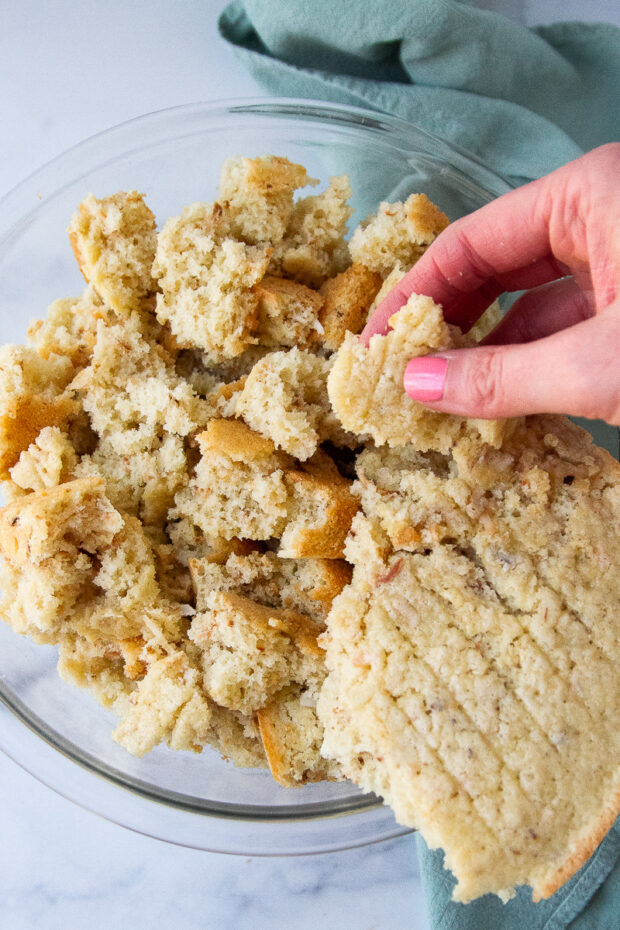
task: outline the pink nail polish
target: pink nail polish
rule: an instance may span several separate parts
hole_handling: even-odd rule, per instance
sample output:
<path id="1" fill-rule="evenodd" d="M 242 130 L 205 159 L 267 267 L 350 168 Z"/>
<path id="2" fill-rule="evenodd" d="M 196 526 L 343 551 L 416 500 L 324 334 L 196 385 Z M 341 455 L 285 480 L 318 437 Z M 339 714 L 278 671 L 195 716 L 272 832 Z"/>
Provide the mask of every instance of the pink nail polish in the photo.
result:
<path id="1" fill-rule="evenodd" d="M 425 403 L 432 403 L 442 399 L 448 362 L 446 358 L 431 356 L 415 357 L 408 363 L 404 376 L 404 388 L 407 394 L 413 399 Z"/>

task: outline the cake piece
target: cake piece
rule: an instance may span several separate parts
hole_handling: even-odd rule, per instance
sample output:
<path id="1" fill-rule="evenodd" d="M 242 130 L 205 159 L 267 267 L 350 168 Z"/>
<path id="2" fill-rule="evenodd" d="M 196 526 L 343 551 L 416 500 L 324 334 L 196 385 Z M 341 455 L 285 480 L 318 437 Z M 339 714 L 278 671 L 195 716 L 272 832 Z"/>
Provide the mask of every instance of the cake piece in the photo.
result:
<path id="1" fill-rule="evenodd" d="M 223 562 L 213 555 L 191 560 L 190 569 L 198 610 L 204 609 L 209 594 L 213 591 L 229 591 L 252 599 L 265 606 L 292 610 L 310 617 L 321 630 L 334 598 L 350 580 L 351 574 L 350 567 L 345 561 L 325 559 L 285 559 L 270 551 L 231 552 Z"/>
<path id="2" fill-rule="evenodd" d="M 255 715 L 247 716 L 220 706 L 212 702 L 211 707 L 210 729 L 207 735 L 207 743 L 219 752 L 223 758 L 242 768 L 264 768 L 268 767 Z"/>
<path id="3" fill-rule="evenodd" d="M 318 292 L 295 281 L 271 275 L 267 275 L 255 286 L 254 291 L 258 299 L 256 332 L 261 345 L 272 347 L 306 347 L 318 341 L 322 329 L 320 321 L 324 298 Z"/>
<path id="4" fill-rule="evenodd" d="M 342 558 L 344 539 L 359 504 L 350 492 L 350 482 L 341 476 L 332 460 L 324 453 L 316 453 L 308 462 L 297 464 L 290 456 L 276 451 L 274 445 L 240 421 L 214 419 L 209 422 L 207 429 L 196 437 L 201 453 L 194 476 L 187 487 L 176 495 L 175 506 L 170 512 L 170 536 L 188 558 L 206 555 L 215 540 L 237 537 L 255 540 L 281 539 L 280 555 L 285 558 Z"/>
<path id="5" fill-rule="evenodd" d="M 201 752 L 209 732 L 211 713 L 209 703 L 201 688 L 201 675 L 191 665 L 183 651 L 178 651 L 154 662 L 130 698 L 131 708 L 112 734 L 113 738 L 135 756 L 141 757 L 164 740 L 171 748 Z"/>
<path id="6" fill-rule="evenodd" d="M 272 352 L 254 366 L 247 378 L 242 392 L 236 404 L 236 414 L 244 419 L 250 427 L 273 441 L 276 447 L 302 460 L 310 459 L 323 437 L 322 423 L 329 411 L 326 382 L 330 365 L 327 360 L 296 348 L 286 351 Z"/>
<path id="7" fill-rule="evenodd" d="M 321 754 L 324 731 L 316 713 L 316 694 L 293 686 L 285 689 L 274 697 L 270 703 L 257 711 L 256 715 L 265 752 L 273 778 L 284 787 L 299 787 L 303 784 L 327 780 L 343 780 L 341 767 L 332 760 L 325 759 Z"/>
<path id="8" fill-rule="evenodd" d="M 457 479 L 455 466 L 451 458 L 432 452 L 422 454 L 409 445 L 392 449 L 385 447 L 364 449 L 355 463 L 359 481 L 352 488 L 360 497 L 364 512 L 379 521 L 394 548 L 412 551 L 423 550 L 448 538 L 466 539 L 472 529 L 476 500 L 483 509 L 485 504 L 483 495 Z"/>
<path id="9" fill-rule="evenodd" d="M 91 642 L 98 642 L 105 655 L 118 653 L 120 642 L 139 637 L 151 657 L 168 644 L 178 642 L 182 635 L 184 620 L 179 607 L 165 600 L 157 582 L 152 548 L 139 521 L 114 509 L 105 495 L 104 481 L 96 478 L 82 478 L 30 494 L 0 510 L 0 552 L 3 556 L 2 579 L 3 598 L 1 608 L 4 619 L 18 632 L 23 632 L 40 642 L 62 642 L 67 636 L 85 638 Z"/>
<path id="10" fill-rule="evenodd" d="M 238 356 L 257 339 L 252 334 L 257 322 L 257 296 L 252 289 L 263 277 L 269 264 L 271 249 L 268 244 L 249 245 L 234 238 L 231 233 L 233 219 L 222 204 L 196 203 L 185 208 L 179 216 L 169 219 L 159 234 L 153 272 L 162 290 L 157 296 L 156 316 L 161 323 L 168 323 L 179 344 L 203 350 L 213 362 Z"/>
<path id="11" fill-rule="evenodd" d="M 471 419 L 430 411 L 410 398 L 404 391 L 403 380 L 405 369 L 411 358 L 465 344 L 460 332 L 444 322 L 440 307 L 428 297 L 412 295 L 405 306 L 390 318 L 391 330 L 385 335 L 373 335 L 367 348 L 352 334 L 348 335 L 338 352 L 328 379 L 328 392 L 333 409 L 346 429 L 356 433 L 368 433 L 377 444 L 387 443 L 391 446 L 401 446 L 410 443 L 421 452 L 432 449 L 447 453 L 458 437 L 467 431 L 489 445 L 499 446 L 508 427 L 505 421 Z"/>
<path id="12" fill-rule="evenodd" d="M 144 328 L 142 318 L 137 314 L 132 314 L 122 322 L 110 324 L 102 320 L 98 323 L 96 340 L 90 364 L 74 378 L 71 387 L 79 396 L 97 434 L 121 455 L 150 449 L 166 433 L 183 437 L 195 431 L 206 422 L 211 414 L 210 405 L 196 394 L 192 387 L 176 373 L 172 359 L 162 347 L 153 342 Z"/>
<path id="13" fill-rule="evenodd" d="M 323 678 L 323 654 L 316 641 L 317 631 L 312 619 L 293 611 L 267 607 L 243 596 L 228 591 L 212 591 L 206 598 L 206 609 L 197 613 L 192 622 L 189 634 L 191 640 L 203 650 L 202 664 L 205 688 L 213 700 L 224 707 L 249 715 L 268 703 L 275 693 L 293 683 L 311 683 Z"/>
<path id="14" fill-rule="evenodd" d="M 214 591 L 231 592 L 264 607 L 275 608 L 279 616 L 289 616 L 291 610 L 306 617 L 306 629 L 315 635 L 324 628 L 324 621 L 334 598 L 350 580 L 350 567 L 343 561 L 320 559 L 281 559 L 275 553 L 253 550 L 243 554 L 231 553 L 224 563 L 209 557 L 192 560 L 190 566 L 198 611 L 207 610 Z M 316 716 L 315 706 L 319 686 L 325 676 L 319 664 L 305 681 L 286 687 L 271 698 L 256 714 L 266 755 L 274 778 L 283 786 L 297 786 L 303 783 L 337 777 L 339 768 L 321 757 L 322 728 Z M 270 651 L 270 639 L 261 646 L 258 663 L 269 660 L 274 674 L 278 656 L 263 657 L 263 651 Z"/>
<path id="15" fill-rule="evenodd" d="M 352 490 L 359 495 L 365 513 L 379 523 L 396 549 L 423 550 L 446 541 L 475 549 L 477 558 L 489 563 L 493 551 L 496 573 L 513 576 L 517 567 L 523 567 L 524 552 L 538 561 L 538 568 L 547 570 L 566 549 L 568 531 L 585 540 L 586 527 L 592 527 L 600 505 L 596 502 L 619 492 L 606 487 L 610 470 L 608 454 L 593 445 L 590 435 L 561 416 L 535 416 L 516 424 L 500 450 L 481 445 L 470 437 L 459 439 L 448 456 L 417 452 L 410 447 L 367 449 L 359 456 L 356 464 L 359 480 Z M 554 568 L 554 585 L 575 587 L 592 585 L 588 566 L 578 561 Z"/>
<path id="16" fill-rule="evenodd" d="M 344 271 L 324 282 L 319 292 L 324 301 L 319 314 L 319 320 L 323 328 L 322 342 L 327 350 L 337 351 L 347 332 L 357 334 L 362 330 L 366 322 L 370 308 L 382 284 L 382 277 L 357 261 Z"/>
<path id="17" fill-rule="evenodd" d="M 347 201 L 352 192 L 347 176 L 331 177 L 328 187 L 321 193 L 299 199 L 295 204 L 284 236 L 280 242 L 275 243 L 269 271 L 293 279 L 313 288 L 319 287 L 326 279 L 344 270 L 351 261 L 345 238 L 348 220 L 352 211 Z"/>
<path id="18" fill-rule="evenodd" d="M 242 391 L 235 400 L 234 410 L 236 416 L 241 417 L 255 430 L 271 440 L 277 447 L 303 461 L 308 460 L 316 451 L 321 442 L 329 441 L 335 446 L 355 449 L 360 443 L 360 438 L 345 430 L 331 408 L 327 392 L 327 377 L 333 361 L 293 347 L 287 351 L 273 352 L 256 363 L 245 380 Z"/>
<path id="19" fill-rule="evenodd" d="M 26 633 L 38 641 L 52 641 L 60 626 L 79 602 L 92 596 L 91 586 L 94 574 L 93 557 L 109 546 L 123 527 L 123 520 L 105 498 L 103 482 L 92 478 L 68 483 L 33 493 L 7 506 L 0 511 L 0 553 L 3 557 L 2 576 L 2 613 L 5 620 L 19 633 Z"/>
<path id="20" fill-rule="evenodd" d="M 157 605 L 149 598 L 121 608 L 109 591 L 108 598 L 93 599 L 66 619 L 56 638 L 58 649 L 58 671 L 61 678 L 69 684 L 86 689 L 103 706 L 112 710 L 122 719 L 133 707 L 131 697 L 151 666 L 177 649 L 183 638 L 185 625 L 181 613 L 176 606 L 162 599 Z"/>
<path id="21" fill-rule="evenodd" d="M 442 464 L 440 456 L 403 449 L 367 451 L 360 457 L 360 492 L 367 517 L 357 516 L 347 546 L 347 557 L 355 563 L 353 583 L 335 600 L 324 639 L 329 675 L 317 706 L 327 734 L 322 752 L 338 761 L 357 783 L 384 796 L 402 822 L 420 829 L 430 847 L 441 846 L 458 881 L 455 899 L 465 901 L 491 891 L 509 898 L 515 885 L 531 884 L 535 899 L 550 896 L 589 856 L 618 814 L 620 746 L 613 709 L 618 703 L 620 521 L 620 466 L 592 444 L 589 435 L 562 417 L 538 416 L 517 424 L 500 451 L 463 436 Z M 360 754 L 366 761 L 355 775 Z"/>
<path id="22" fill-rule="evenodd" d="M 97 320 L 109 313 L 96 291 L 88 286 L 80 297 L 55 300 L 49 307 L 45 318 L 32 321 L 28 329 L 28 341 L 38 352 L 42 358 L 47 359 L 53 354 L 70 359 L 76 373 L 88 364 L 95 341 Z"/>
<path id="23" fill-rule="evenodd" d="M 115 507 L 123 512 L 139 517 L 145 527 L 163 526 L 167 519 L 168 512 L 173 505 L 175 495 L 189 483 L 189 467 L 182 437 L 165 433 L 162 439 L 154 439 L 149 449 L 124 453 L 120 453 L 109 438 L 102 438 L 91 455 L 83 455 L 73 470 L 76 477 L 96 476 L 105 479 L 107 496 Z"/>
<path id="24" fill-rule="evenodd" d="M 302 188 L 310 184 L 315 185 L 318 181 L 309 177 L 304 167 L 285 158 L 271 155 L 252 158 L 235 156 L 225 161 L 221 173 L 219 187 L 219 200 L 224 204 L 230 218 L 231 231 L 234 236 L 249 244 L 255 244 L 266 241 L 275 242 L 283 238 L 293 211 L 293 195 L 296 189 Z"/>
<path id="25" fill-rule="evenodd" d="M 66 433 L 55 427 L 44 427 L 39 433 L 35 441 L 22 452 L 17 462 L 10 470 L 11 481 L 25 491 L 35 491 L 53 487 L 65 482 L 73 477 L 78 461 L 75 450 Z"/>
<path id="26" fill-rule="evenodd" d="M 317 453 L 299 470 L 291 470 L 285 475 L 289 494 L 287 505 L 287 522 L 280 541 L 279 555 L 284 558 L 316 558 L 339 559 L 343 557 L 345 540 L 358 506 L 357 500 L 350 492 L 351 483 L 340 475 L 331 459 L 324 453 Z"/>
<path id="27" fill-rule="evenodd" d="M 0 479 L 8 478 L 10 469 L 16 464 L 21 454 L 36 438 L 41 430 L 47 426 L 65 427 L 78 413 L 78 405 L 65 390 L 73 372 L 73 366 L 68 358 L 53 354 L 43 359 L 34 348 L 7 345 L 0 348 Z"/>
<path id="28" fill-rule="evenodd" d="M 418 259 L 429 245 L 449 223 L 448 217 L 423 194 L 411 194 L 405 202 L 381 203 L 376 214 L 370 217 L 354 231 L 350 244 L 350 251 L 354 262 L 358 262 L 385 278 L 397 264 L 406 272 Z"/>
<path id="29" fill-rule="evenodd" d="M 134 192 L 121 192 L 99 200 L 91 194 L 82 201 L 68 228 L 69 238 L 78 264 L 87 282 L 92 285 L 107 305 L 121 315 L 140 308 L 143 301 L 155 288 L 151 273 L 156 244 L 156 230 L 155 217 L 144 201 L 144 195 Z"/>
<path id="30" fill-rule="evenodd" d="M 0 537 L 3 555 L 17 565 L 37 564 L 58 553 L 77 554 L 77 541 L 81 549 L 89 553 L 97 551 L 101 545 L 109 545 L 116 534 L 123 527 L 123 521 L 106 500 L 102 481 L 94 479 L 85 479 L 71 482 L 35 493 L 0 511 Z"/>
<path id="31" fill-rule="evenodd" d="M 187 488 L 176 494 L 176 506 L 171 515 L 172 520 L 186 517 L 210 539 L 241 537 L 260 540 L 280 535 L 287 518 L 287 490 L 284 480 L 284 470 L 291 467 L 292 459 L 275 450 L 273 443 L 253 431 L 242 421 L 215 419 L 209 422 L 207 429 L 196 437 L 201 454 L 194 477 Z"/>
<path id="32" fill-rule="evenodd" d="M 127 666 L 119 643 L 111 645 L 110 641 L 97 638 L 81 636 L 68 630 L 58 640 L 58 659 L 57 668 L 60 678 L 68 684 L 88 690 L 102 706 L 113 711 L 119 717 L 128 712 L 131 706 L 129 699 L 136 687 L 136 681 L 127 674 Z"/>

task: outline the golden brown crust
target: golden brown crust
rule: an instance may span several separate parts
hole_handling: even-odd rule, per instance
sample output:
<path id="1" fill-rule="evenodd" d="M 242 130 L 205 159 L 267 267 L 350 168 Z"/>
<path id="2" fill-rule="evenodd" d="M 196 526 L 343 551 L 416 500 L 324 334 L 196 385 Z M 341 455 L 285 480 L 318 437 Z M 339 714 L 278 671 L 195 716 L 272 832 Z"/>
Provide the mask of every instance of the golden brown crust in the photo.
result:
<path id="1" fill-rule="evenodd" d="M 291 471 L 286 474 L 286 480 L 292 491 L 291 519 L 282 536 L 281 553 L 287 557 L 340 559 L 344 558 L 344 545 L 353 518 L 359 507 L 359 502 L 350 492 L 346 479 L 322 476 L 299 471 Z M 313 512 L 310 521 L 303 519 L 309 508 L 317 508 L 318 512 Z"/>
<path id="2" fill-rule="evenodd" d="M 334 599 L 352 579 L 352 566 L 343 559 L 332 559 L 322 558 L 321 563 L 323 571 L 320 583 L 314 589 L 311 594 L 312 599 L 322 605 L 326 615 Z"/>
<path id="3" fill-rule="evenodd" d="M 20 455 L 36 438 L 41 430 L 47 426 L 65 427 L 70 418 L 78 413 L 79 408 L 75 400 L 67 395 L 62 395 L 49 399 L 36 395 L 16 397 L 6 413 L 0 417 L 0 478 L 4 479 L 9 477 L 9 469 L 15 465 Z"/>
<path id="4" fill-rule="evenodd" d="M 68 236 L 72 250 L 80 271 L 88 284 L 89 282 L 85 266 L 85 261 L 80 246 L 78 235 L 76 230 L 70 230 L 68 232 Z"/>
<path id="5" fill-rule="evenodd" d="M 273 701 L 268 705 L 256 711 L 256 715 L 263 747 L 273 779 L 284 787 L 295 787 L 299 786 L 291 776 L 289 767 L 286 760 L 280 726 L 277 701 Z"/>
<path id="6" fill-rule="evenodd" d="M 611 828 L 620 813 L 620 784 L 614 796 L 596 825 L 582 840 L 577 849 L 560 868 L 539 885 L 533 885 L 533 901 L 537 902 L 550 897 L 572 877 L 590 857 L 598 847 Z"/>
<path id="7" fill-rule="evenodd" d="M 221 605 L 241 614 L 255 627 L 260 629 L 266 638 L 283 635 L 288 636 L 303 653 L 320 658 L 323 653 L 317 642 L 317 632 L 316 625 L 306 616 L 291 610 L 273 608 L 262 605 L 246 597 L 230 592 L 220 592 L 218 596 Z"/>
<path id="8" fill-rule="evenodd" d="M 207 451 L 211 450 L 225 454 L 234 461 L 250 462 L 264 460 L 275 454 L 275 447 L 272 442 L 253 430 L 240 420 L 214 419 L 209 422 L 205 431 L 197 435 L 196 438 L 203 454 Z"/>
<path id="9" fill-rule="evenodd" d="M 298 788 L 305 784 L 336 780 L 328 762 L 321 757 L 317 749 L 308 743 L 319 727 L 313 711 L 309 708 L 304 708 L 304 716 L 310 720 L 304 720 L 305 726 L 300 726 L 298 721 L 292 721 L 287 709 L 293 699 L 285 695 L 277 696 L 271 703 L 255 712 L 264 749 L 272 776 L 283 787 Z"/>
<path id="10" fill-rule="evenodd" d="M 357 334 L 363 329 L 368 315 L 368 311 L 382 283 L 382 277 L 357 261 L 343 272 L 333 278 L 327 280 L 321 287 L 319 293 L 325 299 L 318 318 L 324 330 L 322 342 L 329 351 L 336 351 L 342 342 L 347 331 Z"/>

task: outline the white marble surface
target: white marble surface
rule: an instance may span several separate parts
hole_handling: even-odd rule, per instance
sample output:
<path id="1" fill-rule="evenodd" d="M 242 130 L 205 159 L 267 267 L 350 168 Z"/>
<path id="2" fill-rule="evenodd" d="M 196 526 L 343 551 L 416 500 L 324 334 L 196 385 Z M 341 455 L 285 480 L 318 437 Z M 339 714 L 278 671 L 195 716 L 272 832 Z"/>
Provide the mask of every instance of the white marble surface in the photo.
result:
<path id="1" fill-rule="evenodd" d="M 358 930 L 422 930 L 427 927 L 411 836 L 364 849 L 308 858 L 266 860 L 215 855 L 167 845 L 108 823 L 57 796 L 0 753 L 0 930 L 94 930 L 136 924 L 186 930 L 205 928 L 321 930 L 354 927 Z M 217 37 L 215 23 L 222 0 L 109 0 L 105 2 L 61 0 L 0 0 L 0 124 L 3 129 L 0 150 L 0 195 L 48 159 L 87 136 L 140 113 L 191 101 L 258 95 L 260 91 Z M 481 5 L 502 10 L 525 22 L 550 22 L 557 17 L 620 20 L 618 0 L 479 0 Z"/>
<path id="2" fill-rule="evenodd" d="M 278 930 L 284 926 L 293 930 L 337 930 L 355 926 L 357 930 L 421 930 L 426 927 L 412 838 L 408 837 L 374 846 L 340 853 L 300 858 L 266 859 L 225 856 L 168 845 L 113 825 L 56 796 L 0 753 L 0 927 L 4 930 L 99 930 L 125 926 L 161 927 L 170 930 Z"/>

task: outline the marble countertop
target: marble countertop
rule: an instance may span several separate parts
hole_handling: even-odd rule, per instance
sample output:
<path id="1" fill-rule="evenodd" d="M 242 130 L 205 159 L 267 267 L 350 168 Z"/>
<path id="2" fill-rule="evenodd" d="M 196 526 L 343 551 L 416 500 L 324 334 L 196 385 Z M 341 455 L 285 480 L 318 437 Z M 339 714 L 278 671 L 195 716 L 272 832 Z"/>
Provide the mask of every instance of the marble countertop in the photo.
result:
<path id="1" fill-rule="evenodd" d="M 412 835 L 357 850 L 311 857 L 268 859 L 223 856 L 169 845 L 111 824 L 54 794 L 0 753 L 0 930 L 96 930 L 133 923 L 185 930 L 207 928 L 316 930 L 354 927 L 358 930 L 423 930 L 427 927 Z M 261 95 L 260 90 L 216 35 L 216 17 L 225 4 L 220 0 L 111 0 L 107 2 L 23 0 L 0 4 L 0 119 L 4 138 L 0 150 L 0 195 L 47 160 L 93 133 L 145 112 L 192 101 Z M 527 22 L 584 17 L 583 0 L 478 0 L 479 5 L 499 9 Z M 620 21 L 617 0 L 591 0 L 585 17 Z"/>

